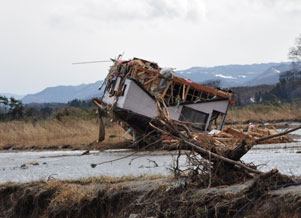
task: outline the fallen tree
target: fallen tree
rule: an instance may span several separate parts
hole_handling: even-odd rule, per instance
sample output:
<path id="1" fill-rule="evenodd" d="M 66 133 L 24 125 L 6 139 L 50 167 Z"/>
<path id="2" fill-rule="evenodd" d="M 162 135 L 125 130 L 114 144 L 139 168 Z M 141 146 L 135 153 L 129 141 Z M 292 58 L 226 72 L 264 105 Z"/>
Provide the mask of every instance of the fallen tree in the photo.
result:
<path id="1" fill-rule="evenodd" d="M 229 184 L 237 182 L 237 175 L 243 179 L 257 175 L 265 177 L 278 172 L 278 170 L 274 169 L 268 173 L 259 171 L 256 166 L 244 163 L 240 160 L 254 145 L 266 140 L 285 135 L 301 128 L 300 126 L 284 132 L 255 139 L 246 134 L 238 132 L 236 134 L 241 134 L 240 143 L 236 146 L 226 146 L 223 144 L 217 143 L 211 136 L 197 132 L 193 126 L 196 124 L 184 122 L 170 118 L 168 110 L 162 97 L 159 95 L 155 98 L 157 99 L 158 117 L 149 124 L 161 138 L 167 138 L 168 144 L 161 143 L 160 146 L 163 148 L 168 145 L 168 149 L 179 150 L 185 150 L 191 152 L 186 152 L 188 159 L 193 167 L 194 173 L 200 175 L 199 178 L 206 178 L 209 180 L 209 184 L 203 180 L 200 182 L 204 182 L 210 186 L 211 183 L 218 184 Z M 177 166 L 176 171 L 181 171 Z"/>

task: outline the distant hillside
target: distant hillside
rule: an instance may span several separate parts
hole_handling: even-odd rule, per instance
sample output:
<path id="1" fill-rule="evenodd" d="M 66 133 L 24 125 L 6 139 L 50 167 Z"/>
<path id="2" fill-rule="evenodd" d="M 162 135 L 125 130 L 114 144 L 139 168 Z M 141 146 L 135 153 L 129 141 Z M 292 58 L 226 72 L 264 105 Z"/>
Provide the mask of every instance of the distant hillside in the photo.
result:
<path id="1" fill-rule="evenodd" d="M 270 85 L 275 84 L 279 82 L 279 77 L 281 72 L 284 72 L 290 70 L 292 67 L 290 63 L 282 63 L 284 64 L 279 64 L 281 65 L 271 67 L 266 70 L 261 74 L 252 80 L 249 81 L 244 84 L 245 86 L 249 86 L 266 85 Z"/>
<path id="2" fill-rule="evenodd" d="M 22 102 L 26 104 L 31 103 L 66 103 L 74 99 L 82 99 L 80 100 L 88 99 L 99 96 L 101 94 L 99 90 L 98 89 L 102 82 L 103 81 L 97 81 L 97 82 L 89 84 L 83 84 L 76 86 L 61 86 L 51 87 L 47 88 L 40 92 L 35 94 L 29 94 L 22 98 Z"/>
<path id="3" fill-rule="evenodd" d="M 276 84 L 279 80 L 279 74 L 275 74 L 265 80 L 260 80 L 260 76 L 262 77 L 268 70 L 274 68 L 278 70 L 282 71 L 283 66 L 287 67 L 290 63 L 266 63 L 262 64 L 240 65 L 231 65 L 211 67 L 196 67 L 190 68 L 186 70 L 176 72 L 177 75 L 188 78 L 194 81 L 202 83 L 209 80 L 221 80 L 221 86 L 225 88 L 241 86 L 249 86 L 252 80 L 254 85 L 267 84 Z M 255 79 L 258 78 L 258 80 Z"/>

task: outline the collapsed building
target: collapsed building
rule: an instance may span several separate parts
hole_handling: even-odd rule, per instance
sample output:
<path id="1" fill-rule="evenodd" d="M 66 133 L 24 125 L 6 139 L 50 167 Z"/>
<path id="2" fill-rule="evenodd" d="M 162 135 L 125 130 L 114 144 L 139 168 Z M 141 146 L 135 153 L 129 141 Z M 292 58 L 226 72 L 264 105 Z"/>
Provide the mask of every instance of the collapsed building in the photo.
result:
<path id="1" fill-rule="evenodd" d="M 118 120 L 122 121 L 122 127 L 129 131 L 131 131 L 136 135 L 145 134 L 149 129 L 149 122 L 158 115 L 157 109 L 156 96 L 160 95 L 163 99 L 171 118 L 185 122 L 193 123 L 194 130 L 209 132 L 212 128 L 220 130 L 222 129 L 227 113 L 228 108 L 230 103 L 233 103 L 233 93 L 229 90 L 223 90 L 218 88 L 208 87 L 180 77 L 175 75 L 173 69 L 169 68 L 162 68 L 156 63 L 137 58 L 126 61 L 118 60 L 113 60 L 114 64 L 110 67 L 109 72 L 104 82 L 105 88 L 103 95 L 100 99 L 94 99 L 94 103 L 100 106 L 104 109 L 112 111 Z"/>

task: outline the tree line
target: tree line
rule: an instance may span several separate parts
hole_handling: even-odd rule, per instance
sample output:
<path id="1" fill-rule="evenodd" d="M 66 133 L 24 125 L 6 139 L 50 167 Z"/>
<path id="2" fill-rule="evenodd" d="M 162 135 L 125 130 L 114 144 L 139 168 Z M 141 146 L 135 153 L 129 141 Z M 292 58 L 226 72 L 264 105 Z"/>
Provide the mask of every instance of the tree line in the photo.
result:
<path id="1" fill-rule="evenodd" d="M 54 119 L 60 110 L 63 108 L 80 108 L 84 109 L 91 108 L 96 105 L 94 105 L 91 100 L 83 100 L 75 99 L 66 103 L 43 103 L 39 104 L 33 103 L 24 105 L 21 100 L 18 100 L 13 97 L 8 98 L 4 96 L 0 96 L 0 121 L 23 120 L 32 120 L 30 121 L 39 120 L 51 119 L 54 115 Z"/>
<path id="2" fill-rule="evenodd" d="M 8 98 L 4 96 L 0 96 L 0 118 L 1 120 L 5 119 L 6 120 L 15 120 L 22 119 L 24 115 L 24 107 L 23 103 L 19 100 L 18 100 L 13 97 Z"/>

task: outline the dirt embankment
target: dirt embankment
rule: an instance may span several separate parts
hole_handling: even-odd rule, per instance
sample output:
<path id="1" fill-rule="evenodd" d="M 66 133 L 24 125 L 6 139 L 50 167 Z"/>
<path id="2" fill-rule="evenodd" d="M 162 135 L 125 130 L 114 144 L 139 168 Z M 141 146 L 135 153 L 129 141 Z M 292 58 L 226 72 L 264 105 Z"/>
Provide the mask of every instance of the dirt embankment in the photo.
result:
<path id="1" fill-rule="evenodd" d="M 273 182 L 265 181 L 267 185 L 263 186 L 261 180 L 251 180 L 243 183 L 230 186 L 207 188 L 201 188 L 194 184 L 184 179 L 177 180 L 169 178 L 143 179 L 112 181 L 99 180 L 83 181 L 62 181 L 40 182 L 21 184 L 10 184 L 0 185 L 0 217 L 76 217 L 137 217 L 234 217 L 301 217 L 301 192 L 300 186 L 292 186 L 284 188 L 280 185 L 289 181 L 280 177 L 274 177 Z M 276 185 L 278 184 L 277 190 L 272 190 Z"/>

